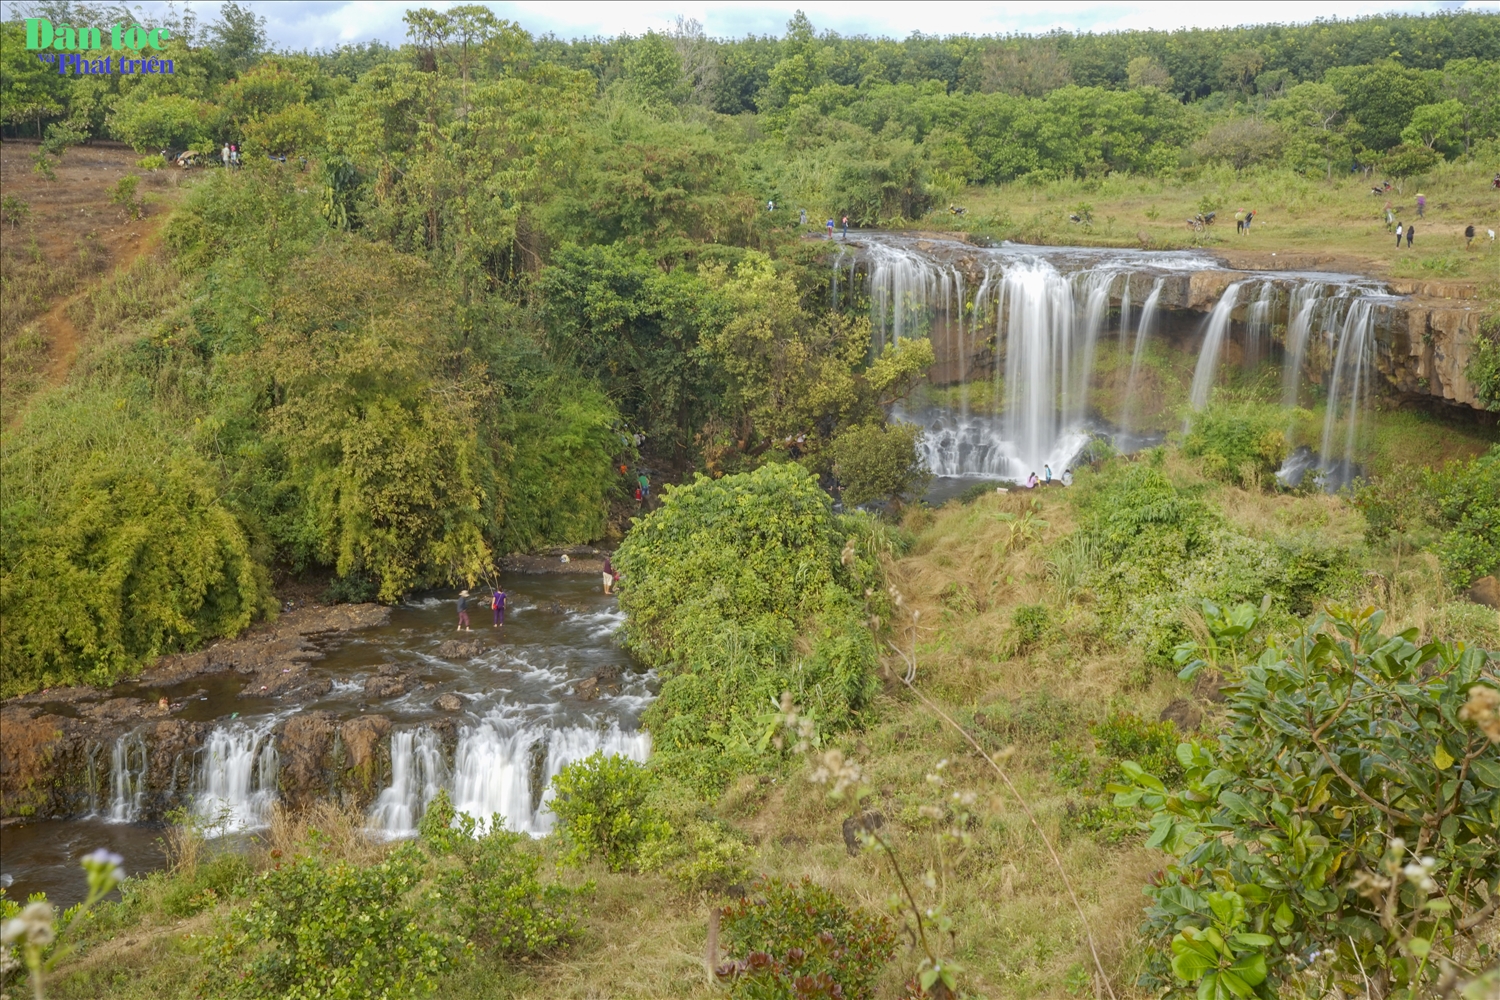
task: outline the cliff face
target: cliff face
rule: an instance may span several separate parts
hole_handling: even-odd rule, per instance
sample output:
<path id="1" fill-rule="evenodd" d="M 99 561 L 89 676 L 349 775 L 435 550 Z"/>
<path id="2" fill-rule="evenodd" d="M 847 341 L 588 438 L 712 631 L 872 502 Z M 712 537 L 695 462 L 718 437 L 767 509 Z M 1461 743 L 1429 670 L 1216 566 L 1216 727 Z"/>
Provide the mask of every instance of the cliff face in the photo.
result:
<path id="1" fill-rule="evenodd" d="M 1391 296 L 1375 310 L 1375 367 L 1385 384 L 1385 391 L 1411 397 L 1430 397 L 1450 405 L 1485 410 L 1465 373 L 1479 335 L 1484 307 L 1472 282 L 1392 280 L 1381 283 Z M 1317 273 L 1293 275 L 1210 269 L 1164 276 L 1159 297 L 1163 331 L 1185 350 L 1197 349 L 1196 329 L 1220 301 L 1226 289 L 1235 282 L 1269 280 L 1290 290 L 1300 283 L 1317 280 Z M 940 317 L 931 331 L 936 360 L 931 377 L 936 385 L 990 377 L 995 361 L 987 335 L 961 335 Z M 1139 273 L 1129 278 L 1129 290 L 1134 309 L 1139 310 L 1158 277 Z M 1308 352 L 1305 372 L 1310 381 L 1323 382 L 1329 352 L 1313 349 Z M 1241 335 L 1250 303 L 1242 299 L 1232 313 L 1231 338 Z M 1285 322 L 1274 324 L 1272 338 L 1284 344 Z M 1123 282 L 1111 297 L 1110 308 L 1119 308 Z"/>

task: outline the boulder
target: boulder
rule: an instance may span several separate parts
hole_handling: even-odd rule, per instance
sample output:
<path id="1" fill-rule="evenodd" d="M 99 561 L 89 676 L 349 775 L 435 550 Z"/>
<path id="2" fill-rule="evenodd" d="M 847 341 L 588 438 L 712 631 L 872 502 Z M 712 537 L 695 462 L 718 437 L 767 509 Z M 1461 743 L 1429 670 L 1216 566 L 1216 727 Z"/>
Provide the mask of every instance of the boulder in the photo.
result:
<path id="1" fill-rule="evenodd" d="M 464 706 L 465 702 L 463 698 L 455 693 L 450 692 L 440 695 L 434 702 L 434 707 L 440 711 L 453 712 L 460 711 Z"/>
<path id="2" fill-rule="evenodd" d="M 394 697 L 405 693 L 408 687 L 408 678 L 401 675 L 392 676 L 382 674 L 378 674 L 368 678 L 364 685 L 364 693 L 367 698 L 378 699 Z"/>
<path id="3" fill-rule="evenodd" d="M 391 721 L 383 716 L 367 715 L 346 721 L 339 727 L 339 737 L 344 751 L 343 770 L 340 780 L 340 793 L 344 803 L 365 809 L 379 792 L 389 775 L 389 737 L 392 727 Z"/>
<path id="4" fill-rule="evenodd" d="M 866 811 L 856 816 L 851 816 L 845 819 L 842 826 L 842 833 L 848 855 L 857 856 L 863 848 L 861 833 L 874 831 L 883 827 L 885 820 L 880 812 Z"/>
<path id="5" fill-rule="evenodd" d="M 1163 709 L 1159 715 L 1159 721 L 1172 721 L 1179 732 L 1185 734 L 1196 730 L 1202 718 L 1202 712 L 1190 700 L 1179 698 L 1174 700 Z"/>
<path id="6" fill-rule="evenodd" d="M 586 701 L 592 700 L 598 696 L 599 692 L 599 682 L 597 677 L 589 677 L 577 683 L 574 688 L 574 695 L 580 699 Z"/>
<path id="7" fill-rule="evenodd" d="M 279 785 L 282 800 L 289 809 L 298 809 L 330 794 L 333 784 L 333 753 L 336 724 L 334 716 L 323 710 L 296 714 L 286 722 L 276 743 L 280 761 Z"/>
<path id="8" fill-rule="evenodd" d="M 482 645 L 477 641 L 465 641 L 450 639 L 439 644 L 435 651 L 437 655 L 450 660 L 460 660 L 471 659 L 479 655 L 482 651 Z"/>

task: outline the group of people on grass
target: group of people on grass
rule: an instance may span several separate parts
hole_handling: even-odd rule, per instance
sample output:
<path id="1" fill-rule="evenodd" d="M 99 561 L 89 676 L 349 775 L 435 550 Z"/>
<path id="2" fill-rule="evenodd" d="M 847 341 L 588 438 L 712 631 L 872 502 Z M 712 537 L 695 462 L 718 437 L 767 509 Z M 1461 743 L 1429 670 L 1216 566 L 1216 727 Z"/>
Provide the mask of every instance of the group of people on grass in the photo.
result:
<path id="1" fill-rule="evenodd" d="M 1055 481 L 1049 464 L 1043 464 L 1044 476 L 1040 479 L 1035 471 L 1031 472 L 1024 483 L 1025 488 L 1032 489 L 1042 485 L 1052 485 Z M 1073 485 L 1073 476 L 1071 468 L 1066 468 L 1058 481 L 1065 487 Z"/>

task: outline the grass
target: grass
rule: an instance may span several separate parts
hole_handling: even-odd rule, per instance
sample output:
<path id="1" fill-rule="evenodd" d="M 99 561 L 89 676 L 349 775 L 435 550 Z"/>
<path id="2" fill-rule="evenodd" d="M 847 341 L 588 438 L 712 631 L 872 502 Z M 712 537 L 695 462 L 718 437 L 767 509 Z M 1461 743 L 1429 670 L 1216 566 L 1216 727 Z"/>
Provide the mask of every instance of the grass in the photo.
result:
<path id="1" fill-rule="evenodd" d="M 1181 178 L 1151 178 L 1117 174 L 1101 178 L 1059 180 L 1043 185 L 1016 183 L 969 188 L 960 200 L 968 212 L 961 218 L 938 212 L 918 223 L 925 228 L 969 229 L 972 233 L 1036 243 L 1181 248 L 1203 246 L 1251 266 L 1278 266 L 1272 256 L 1293 258 L 1291 266 L 1331 270 L 1347 269 L 1376 276 L 1477 281 L 1485 298 L 1500 299 L 1500 247 L 1485 238 L 1486 229 L 1500 230 L 1500 198 L 1488 188 L 1494 165 L 1476 160 L 1441 164 L 1428 176 L 1396 182 L 1392 192 L 1376 196 L 1369 189 L 1382 178 L 1361 176 L 1308 177 L 1280 169 L 1197 168 Z M 1418 225 L 1414 247 L 1396 250 L 1382 213 L 1388 199 L 1399 221 Z M 1218 212 L 1215 225 L 1199 235 L 1185 221 L 1207 208 Z M 1257 212 L 1249 235 L 1237 236 L 1233 216 L 1239 208 Z M 1068 221 L 1086 203 L 1093 220 L 1089 226 Z M 1427 196 L 1426 217 L 1417 219 L 1415 197 L 1419 191 Z M 1474 224 L 1480 237 L 1466 250 L 1463 229 Z"/>
<path id="2" fill-rule="evenodd" d="M 1055 844 L 1078 891 L 1117 997 L 1142 997 L 1133 985 L 1146 957 L 1137 936 L 1144 884 L 1162 857 L 1143 848 L 1128 821 L 1089 811 L 1103 801 L 1066 779 L 1058 761 L 1093 749 L 1088 726 L 1119 710 L 1150 720 L 1188 704 L 1211 725 L 1216 706 L 1162 668 L 1147 666 L 1137 651 L 1115 644 L 1088 589 L 1070 585 L 1061 566 L 1078 522 L 1075 489 L 986 495 L 971 503 L 909 511 L 906 525 L 918 539 L 910 554 L 887 567 L 909 616 L 897 630 L 903 645 L 915 638 L 917 685 L 996 754 L 1014 748 L 1005 765 Z M 906 694 L 892 674 L 860 732 L 841 741 L 842 750 L 862 763 L 873 796 L 865 805 L 882 813 L 902 864 L 908 872 L 932 871 L 931 888 L 918 888 L 921 905 L 941 904 L 956 922 L 952 952 L 964 967 L 963 987 L 974 995 L 1016 1000 L 1094 995 L 1081 926 L 1056 871 L 1020 809 L 966 744 Z M 483 958 L 441 981 L 438 997 L 705 997 L 722 995 L 704 971 L 709 909 L 717 899 L 686 892 L 669 879 L 588 868 L 561 876 L 571 883 L 595 882 L 578 946 L 554 959 L 505 963 Z M 1397 572 L 1394 548 L 1365 545 L 1362 516 L 1339 497 L 1254 493 L 1206 482 L 1186 459 L 1169 450 L 1166 469 L 1171 478 L 1200 490 L 1244 534 L 1271 540 L 1311 533 L 1354 554 L 1364 574 L 1349 600 L 1387 606 L 1388 630 L 1413 625 L 1428 635 L 1500 646 L 1500 613 L 1450 599 L 1430 554 L 1405 552 Z M 742 777 L 700 811 L 729 825 L 755 848 L 754 870 L 790 878 L 806 875 L 852 901 L 882 911 L 897 885 L 876 853 L 847 854 L 841 826 L 850 809 L 829 801 L 795 764 L 776 776 Z M 208 861 L 200 857 L 147 880 L 133 908 L 106 908 L 84 952 L 63 970 L 52 996 L 93 997 L 103 988 L 120 999 L 191 997 L 202 960 L 195 941 L 226 915 L 233 902 L 221 900 L 199 914 L 172 915 Z M 288 854 L 316 828 L 326 849 L 368 862 L 388 848 L 363 838 L 361 817 L 322 806 L 309 816 L 280 817 L 247 861 L 252 868 L 274 863 L 272 850 Z M 936 798 L 926 778 L 945 757 L 947 788 L 979 795 L 973 845 L 959 854 L 936 851 L 933 824 L 920 810 Z M 1024 605 L 1046 608 L 1044 638 L 1028 646 L 1017 642 L 1016 611 Z M 884 973 L 877 996 L 894 995 L 919 958 L 904 950 Z M 548 838 L 536 844 L 550 863 L 560 859 L 560 846 Z M 1390 435 L 1418 435 L 1422 422 L 1412 419 Z M 1016 519 L 1030 516 L 1031 533 L 1016 531 Z"/>

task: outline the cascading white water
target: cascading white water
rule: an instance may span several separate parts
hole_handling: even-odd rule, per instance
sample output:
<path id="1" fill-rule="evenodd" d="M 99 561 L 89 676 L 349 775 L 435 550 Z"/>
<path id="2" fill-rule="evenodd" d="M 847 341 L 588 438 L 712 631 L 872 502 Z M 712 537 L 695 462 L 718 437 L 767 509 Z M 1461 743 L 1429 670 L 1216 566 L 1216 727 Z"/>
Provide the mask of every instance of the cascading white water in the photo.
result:
<path id="1" fill-rule="evenodd" d="M 1128 435 L 1133 425 L 1137 409 L 1138 379 L 1146 344 L 1156 331 L 1159 303 L 1164 283 L 1163 279 L 1157 278 L 1144 303 L 1132 350 L 1131 362 L 1122 411 L 1122 431 Z"/>
<path id="2" fill-rule="evenodd" d="M 954 303 L 962 303 L 962 275 L 954 268 L 901 248 L 872 243 L 866 250 L 871 318 L 874 335 L 873 352 L 878 354 L 887 344 L 898 343 L 903 337 L 928 335 L 936 311 L 952 315 Z"/>
<path id="3" fill-rule="evenodd" d="M 106 820 L 115 823 L 135 823 L 140 817 L 147 788 L 148 755 L 146 746 L 139 731 L 120 736 L 115 742 L 111 758 L 111 798 Z"/>
<path id="4" fill-rule="evenodd" d="M 211 836 L 260 828 L 268 824 L 270 807 L 276 801 L 279 758 L 272 739 L 270 721 L 254 727 L 237 721 L 212 730 L 200 753 L 201 762 L 196 779 L 193 812 Z"/>
<path id="5" fill-rule="evenodd" d="M 496 816 L 508 830 L 540 835 L 550 831 L 556 818 L 547 807 L 552 779 L 568 764 L 599 751 L 643 762 L 650 755 L 650 737 L 645 731 L 625 732 L 614 726 L 604 730 L 579 727 L 551 728 L 535 724 L 520 725 L 493 715 L 460 733 L 452 770 L 447 769 L 437 737 L 428 730 L 392 734 L 392 785 L 382 792 L 370 814 L 371 828 L 390 838 L 412 836 L 426 806 L 441 789 L 449 791 L 455 810 L 474 817 L 483 831 Z"/>
<path id="6" fill-rule="evenodd" d="M 391 738 L 392 783 L 380 795 L 371 810 L 370 819 L 371 828 L 390 838 L 415 836 L 418 821 L 425 808 L 449 782 L 448 771 L 437 735 L 428 728 L 413 731 L 409 730 L 393 732 Z"/>
<path id="7" fill-rule="evenodd" d="M 1289 297 L 1285 355 L 1283 363 L 1283 385 L 1282 402 L 1285 407 L 1295 407 L 1298 402 L 1303 367 L 1305 363 L 1307 346 L 1314 319 L 1324 301 L 1324 287 L 1316 283 L 1305 283 L 1294 288 Z"/>
<path id="8" fill-rule="evenodd" d="M 1245 370 L 1253 370 L 1268 356 L 1272 338 L 1273 322 L 1278 293 L 1275 283 L 1265 282 L 1247 310 L 1242 356 L 1242 364 Z"/>
<path id="9" fill-rule="evenodd" d="M 1360 419 L 1369 393 L 1370 370 L 1373 365 L 1374 302 L 1366 297 L 1352 300 L 1341 324 L 1328 330 L 1329 347 L 1334 358 L 1330 376 L 1325 417 L 1321 436 L 1319 469 L 1331 485 L 1340 485 L 1351 477 L 1355 463 Z M 1340 422 L 1343 426 L 1342 442 L 1337 440 Z"/>
<path id="10" fill-rule="evenodd" d="M 1224 342 L 1230 330 L 1232 313 L 1237 304 L 1240 291 L 1245 282 L 1234 282 L 1227 287 L 1206 322 L 1205 334 L 1190 389 L 1190 404 L 1193 410 L 1201 410 L 1206 406 L 1217 374 L 1219 359 Z"/>

